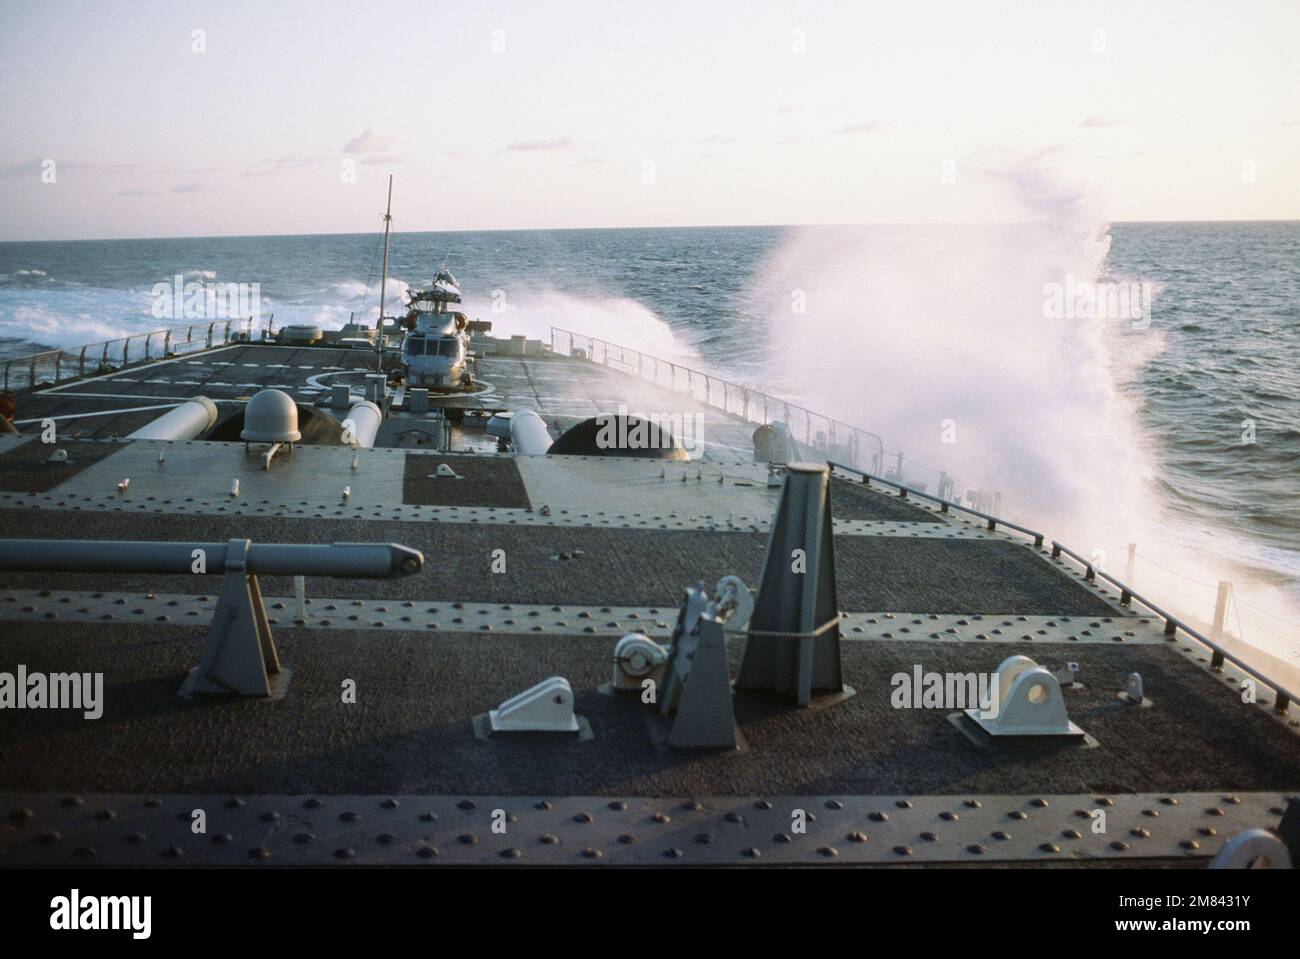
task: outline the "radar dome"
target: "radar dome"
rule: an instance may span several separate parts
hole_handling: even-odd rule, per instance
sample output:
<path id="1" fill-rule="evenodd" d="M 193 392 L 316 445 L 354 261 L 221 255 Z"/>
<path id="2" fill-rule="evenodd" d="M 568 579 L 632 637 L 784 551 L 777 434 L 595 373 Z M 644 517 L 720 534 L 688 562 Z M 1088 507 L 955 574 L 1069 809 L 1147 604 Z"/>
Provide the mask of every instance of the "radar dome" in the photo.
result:
<path id="1" fill-rule="evenodd" d="M 298 408 L 292 398 L 282 391 L 274 389 L 264 389 L 255 394 L 246 405 L 244 427 L 239 437 L 246 442 L 273 443 L 290 443 L 299 441 L 301 437 L 298 427 Z"/>

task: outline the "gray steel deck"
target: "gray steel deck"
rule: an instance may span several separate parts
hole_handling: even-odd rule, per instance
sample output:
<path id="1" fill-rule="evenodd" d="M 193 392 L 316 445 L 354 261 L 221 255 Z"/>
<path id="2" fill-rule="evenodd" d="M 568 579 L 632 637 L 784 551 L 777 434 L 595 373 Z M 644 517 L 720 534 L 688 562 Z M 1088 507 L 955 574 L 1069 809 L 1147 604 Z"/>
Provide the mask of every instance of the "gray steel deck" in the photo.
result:
<path id="1" fill-rule="evenodd" d="M 0 437 L 0 537 L 401 543 L 425 552 L 424 573 L 395 581 L 308 580 L 308 620 L 298 623 L 290 580 L 262 581 L 281 658 L 295 673 L 280 701 L 179 700 L 176 689 L 196 660 L 218 580 L 133 574 L 9 574 L 0 588 L 0 670 L 104 672 L 104 718 L 50 710 L 0 712 L 0 861 L 11 863 L 388 863 L 1083 862 L 1204 860 L 1241 828 L 1275 825 L 1286 796 L 1300 788 L 1300 721 L 1272 709 L 1269 691 L 1243 705 L 1239 673 L 1120 602 L 1115 587 L 1094 581 L 1021 536 L 840 478 L 831 484 L 845 679 L 858 694 L 836 705 L 802 711 L 752 693 L 735 696 L 742 750 L 686 755 L 663 748 L 639 705 L 605 694 L 614 641 L 634 628 L 666 641 L 684 587 L 733 573 L 755 586 L 778 491 L 751 458 L 752 425 L 594 363 L 551 357 L 486 357 L 479 372 L 488 390 L 448 404 L 538 408 L 554 426 L 614 410 L 701 415 L 706 448 L 690 462 L 480 454 L 494 445 L 471 426 L 456 433 L 455 453 L 420 449 L 351 449 L 301 446 L 266 469 L 239 444 L 111 440 L 196 392 L 231 407 L 266 385 L 288 389 L 301 403 L 323 399 L 330 383 L 363 381 L 364 362 L 355 351 L 236 345 L 19 396 L 23 437 Z M 987 672 L 1018 651 L 1053 669 L 1078 661 L 1083 685 L 1066 688 L 1067 707 L 1096 745 L 977 744 L 941 711 L 890 708 L 891 676 L 914 669 Z M 471 719 L 546 676 L 567 676 L 595 736 L 585 741 L 477 739 Z M 56 420 L 71 463 L 51 466 L 36 434 L 44 416 Z M 1152 705 L 1138 708 L 1116 698 L 1131 672 L 1141 672 Z M 210 814 L 210 834 L 194 837 L 180 819 L 198 806 Z M 792 809 L 813 813 L 807 835 L 789 831 Z M 1092 833 L 1088 809 L 1110 812 L 1106 833 Z M 494 809 L 514 817 L 505 835 L 490 829 Z M 357 703 L 341 702 L 343 681 L 356 682 Z M 491 572 L 492 551 L 504 550 L 506 571 Z M 733 673 L 744 641 L 729 642 Z M 433 478 L 444 463 L 463 479 Z"/>

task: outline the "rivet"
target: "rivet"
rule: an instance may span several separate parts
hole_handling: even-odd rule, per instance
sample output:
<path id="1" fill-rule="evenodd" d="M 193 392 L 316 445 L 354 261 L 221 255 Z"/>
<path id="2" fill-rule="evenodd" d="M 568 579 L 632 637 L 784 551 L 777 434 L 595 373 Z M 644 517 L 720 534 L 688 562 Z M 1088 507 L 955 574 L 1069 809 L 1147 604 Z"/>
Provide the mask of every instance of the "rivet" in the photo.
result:
<path id="1" fill-rule="evenodd" d="M 939 838 L 936 833 L 927 831 L 920 834 L 920 838 L 928 842 L 936 842 Z"/>
<path id="2" fill-rule="evenodd" d="M 816 850 L 818 854 L 828 858 L 832 858 L 838 856 L 838 850 L 830 846 L 821 846 Z"/>
<path id="3" fill-rule="evenodd" d="M 515 848 L 508 848 L 499 851 L 498 855 L 502 858 L 516 859 L 522 857 L 522 850 Z"/>
<path id="4" fill-rule="evenodd" d="M 399 801 L 392 798 L 387 798 L 381 804 L 381 806 L 386 809 L 396 809 L 399 805 Z"/>
<path id="5" fill-rule="evenodd" d="M 787 844 L 793 842 L 792 837 L 784 833 L 778 833 L 773 835 L 773 841 L 778 843 Z"/>
<path id="6" fill-rule="evenodd" d="M 1003 842 L 1011 839 L 1011 835 L 1005 831 L 999 830 L 992 833 L 993 838 Z"/>
<path id="7" fill-rule="evenodd" d="M 421 858 L 432 858 L 438 855 L 438 850 L 434 847 L 425 845 L 418 848 L 416 854 Z"/>
<path id="8" fill-rule="evenodd" d="M 761 856 L 761 852 L 755 847 L 746 847 L 741 853 L 748 858 L 758 858 Z"/>
<path id="9" fill-rule="evenodd" d="M 708 845 L 713 843 L 715 837 L 710 833 L 703 833 L 697 834 L 694 841 L 698 844 Z"/>
<path id="10" fill-rule="evenodd" d="M 1130 848 L 1128 844 L 1119 840 L 1115 840 L 1110 843 L 1111 848 L 1117 851 L 1126 851 Z"/>
<path id="11" fill-rule="evenodd" d="M 1008 813 L 1008 817 L 1014 820 L 1023 821 L 1029 819 L 1028 814 L 1021 810 L 1014 810 Z"/>
<path id="12" fill-rule="evenodd" d="M 274 811 L 267 811 L 259 818 L 264 822 L 275 822 L 280 820 L 280 814 Z"/>
<path id="13" fill-rule="evenodd" d="M 335 850 L 334 854 L 336 858 L 343 859 L 349 859 L 354 858 L 356 854 L 355 850 L 349 847 L 343 847 Z"/>
<path id="14" fill-rule="evenodd" d="M 314 842 L 316 837 L 311 832 L 299 832 L 294 837 L 294 843 L 301 845 L 306 845 Z"/>
<path id="15" fill-rule="evenodd" d="M 682 803 L 680 807 L 681 809 L 686 810 L 697 811 L 703 808 L 699 802 L 694 800 L 689 800 Z"/>
<path id="16" fill-rule="evenodd" d="M 549 833 L 539 836 L 539 841 L 544 844 L 551 845 L 558 844 L 560 843 L 560 839 L 554 835 Z"/>
<path id="17" fill-rule="evenodd" d="M 619 844 L 628 845 L 634 844 L 637 841 L 635 835 L 628 833 L 619 835 L 618 840 Z"/>
<path id="18" fill-rule="evenodd" d="M 846 837 L 851 841 L 859 843 L 866 843 L 868 839 L 867 835 L 863 832 L 859 831 L 852 831 Z"/>
<path id="19" fill-rule="evenodd" d="M 838 800 L 832 799 L 826 801 L 824 805 L 829 809 L 834 810 L 843 810 L 844 806 L 842 802 Z"/>
<path id="20" fill-rule="evenodd" d="M 1130 830 L 1130 835 L 1139 838 L 1149 838 L 1151 834 L 1147 829 L 1140 827 L 1136 827 Z"/>
<path id="21" fill-rule="evenodd" d="M 901 856 L 909 856 L 913 853 L 910 847 L 903 845 L 898 845 L 893 847 L 893 852 Z"/>
<path id="22" fill-rule="evenodd" d="M 1038 808 L 1046 808 L 1050 805 L 1049 801 L 1040 797 L 1032 800 L 1030 804 Z"/>
<path id="23" fill-rule="evenodd" d="M 230 809 L 241 808 L 246 805 L 245 801 L 236 797 L 232 797 L 225 802 L 225 807 Z"/>
<path id="24" fill-rule="evenodd" d="M 457 803 L 458 808 L 465 811 L 471 811 L 475 809 L 477 805 L 471 800 L 465 799 Z"/>
<path id="25" fill-rule="evenodd" d="M 981 808 L 981 803 L 976 799 L 969 799 L 965 801 L 964 805 L 970 808 Z"/>
<path id="26" fill-rule="evenodd" d="M 534 805 L 537 810 L 548 811 L 552 808 L 552 804 L 549 801 L 541 800 Z"/>
<path id="27" fill-rule="evenodd" d="M 940 812 L 940 818 L 941 818 L 947 821 L 956 821 L 960 818 L 957 813 L 949 811 Z"/>
<path id="28" fill-rule="evenodd" d="M 250 849 L 248 854 L 250 858 L 258 860 L 265 860 L 270 858 L 271 854 L 268 849 L 261 847 Z"/>
<path id="29" fill-rule="evenodd" d="M 624 801 L 612 801 L 608 803 L 608 808 L 615 811 L 626 811 L 628 808 L 628 803 Z"/>
<path id="30" fill-rule="evenodd" d="M 1039 845 L 1040 851 L 1047 853 L 1059 853 L 1060 849 L 1058 846 L 1052 843 L 1043 843 Z"/>
<path id="31" fill-rule="evenodd" d="M 376 836 L 376 841 L 381 844 L 386 845 L 390 845 L 395 842 L 397 837 L 391 833 L 385 832 Z"/>
<path id="32" fill-rule="evenodd" d="M 160 854 L 165 857 L 175 859 L 183 857 L 183 850 L 176 846 L 171 846 L 161 852 Z"/>
<path id="33" fill-rule="evenodd" d="M 593 817 L 588 812 L 581 812 L 573 815 L 573 821 L 581 823 L 590 823 L 593 821 Z"/>
<path id="34" fill-rule="evenodd" d="M 1200 844 L 1196 840 L 1188 839 L 1180 842 L 1180 846 L 1185 849 L 1193 851 L 1200 849 Z"/>
<path id="35" fill-rule="evenodd" d="M 889 821 L 889 815 L 882 811 L 876 810 L 869 813 L 868 818 L 873 821 L 878 822 L 885 822 Z"/>
<path id="36" fill-rule="evenodd" d="M 458 841 L 463 845 L 472 845 L 477 843 L 478 839 L 476 835 L 471 833 L 464 833 L 458 836 Z"/>
<path id="37" fill-rule="evenodd" d="M 358 813 L 350 811 L 347 811 L 339 815 L 340 820 L 344 822 L 357 822 L 360 817 Z"/>
<path id="38" fill-rule="evenodd" d="M 592 859 L 600 859 L 603 855 L 600 849 L 589 847 L 583 850 L 583 856 Z"/>
<path id="39" fill-rule="evenodd" d="M 986 849 L 982 845 L 976 844 L 971 844 L 966 847 L 969 852 L 977 855 L 985 853 Z"/>
<path id="40" fill-rule="evenodd" d="M 725 821 L 738 824 L 744 824 L 745 822 L 744 817 L 739 812 L 731 811 L 724 815 Z"/>
<path id="41" fill-rule="evenodd" d="M 228 833 L 217 833 L 212 836 L 211 840 L 214 844 L 223 845 L 233 842 L 233 836 Z"/>

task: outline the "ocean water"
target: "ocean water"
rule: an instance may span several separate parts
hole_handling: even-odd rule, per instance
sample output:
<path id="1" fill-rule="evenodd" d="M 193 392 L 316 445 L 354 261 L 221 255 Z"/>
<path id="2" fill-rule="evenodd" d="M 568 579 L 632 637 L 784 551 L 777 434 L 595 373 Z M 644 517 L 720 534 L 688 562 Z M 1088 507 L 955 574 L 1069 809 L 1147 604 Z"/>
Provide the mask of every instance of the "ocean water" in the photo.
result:
<path id="1" fill-rule="evenodd" d="M 1294 222 L 1138 224 L 1067 220 L 999 227 L 794 227 L 394 233 L 391 250 L 389 304 L 446 265 L 458 276 L 471 315 L 494 320 L 498 330 L 548 338 L 553 325 L 666 355 L 794 399 L 883 436 L 891 468 L 899 451 L 907 479 L 931 486 L 939 469 L 958 477 L 959 486 L 998 490 L 1006 514 L 1060 539 L 1191 617 L 1209 620 L 1219 579 L 1235 583 L 1230 631 L 1273 649 L 1296 651 L 1300 601 L 1300 224 Z M 312 322 L 336 328 L 354 315 L 372 322 L 377 313 L 380 238 L 369 234 L 0 244 L 0 356 L 87 343 L 188 322 L 154 315 L 154 284 L 184 281 L 257 283 L 262 310 L 277 324 Z M 1054 316 L 1048 290 L 1115 283 L 1149 297 L 1143 316 Z M 1127 566 L 1128 543 L 1137 543 L 1137 566 Z"/>

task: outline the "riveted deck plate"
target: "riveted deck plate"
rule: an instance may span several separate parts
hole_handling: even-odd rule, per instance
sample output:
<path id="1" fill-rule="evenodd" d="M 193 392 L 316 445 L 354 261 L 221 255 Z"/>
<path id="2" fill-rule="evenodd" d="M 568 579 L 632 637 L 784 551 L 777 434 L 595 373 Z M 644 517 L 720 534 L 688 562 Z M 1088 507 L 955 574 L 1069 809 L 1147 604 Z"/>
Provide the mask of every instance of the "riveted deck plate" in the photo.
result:
<path id="1" fill-rule="evenodd" d="M 61 439 L 55 444 L 43 444 L 37 437 L 9 439 L 0 444 L 0 489 L 17 493 L 40 493 L 49 491 L 123 449 L 120 445 L 68 439 Z M 49 462 L 51 456 L 59 449 L 67 451 L 67 460 L 60 462 Z"/>
<path id="2" fill-rule="evenodd" d="M 1148 860 L 1205 860 L 1240 830 L 1275 826 L 1287 801 L 1282 793 L 1098 794 L 915 796 L 816 795 L 677 798 L 597 796 L 363 795 L 0 794 L 0 864 L 13 865 L 141 866 L 476 865 L 885 865 L 1017 862 L 1139 865 Z"/>
<path id="3" fill-rule="evenodd" d="M 514 458 L 466 456 L 440 458 L 434 455 L 409 454 L 405 457 L 402 490 L 402 503 L 424 505 L 487 507 L 528 510 L 532 506 Z M 454 472 L 453 476 L 438 476 L 438 465 L 446 465 Z"/>

